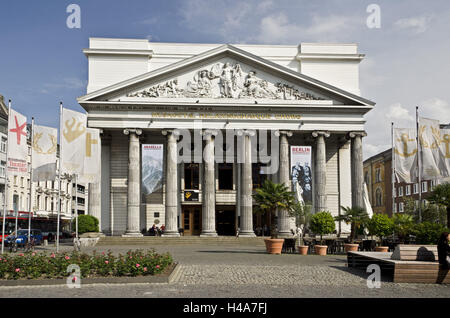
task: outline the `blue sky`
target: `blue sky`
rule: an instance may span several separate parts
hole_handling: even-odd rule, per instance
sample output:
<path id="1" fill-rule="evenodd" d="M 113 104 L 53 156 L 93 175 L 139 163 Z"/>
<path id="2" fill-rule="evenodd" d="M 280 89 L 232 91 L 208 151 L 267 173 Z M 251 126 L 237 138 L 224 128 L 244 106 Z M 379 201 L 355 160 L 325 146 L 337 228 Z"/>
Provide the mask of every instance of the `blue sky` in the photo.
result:
<path id="1" fill-rule="evenodd" d="M 39 124 L 57 127 L 59 100 L 63 101 L 66 107 L 82 111 L 75 98 L 85 94 L 88 73 L 87 60 L 81 49 L 88 47 L 88 37 L 147 38 L 151 41 L 213 43 L 298 44 L 302 42 L 358 42 L 360 52 L 367 55 L 360 67 L 360 81 L 362 96 L 374 101 L 378 104 L 367 116 L 367 133 L 364 145 L 365 158 L 390 147 L 390 122 L 394 121 L 398 126 L 414 127 L 414 107 L 419 104 L 422 115 L 450 123 L 450 2 L 446 0 L 422 1 L 414 0 L 380 1 L 346 0 L 288 1 L 278 0 L 216 1 L 212 0 L 156 1 L 131 0 L 127 1 L 99 0 L 48 1 L 0 0 L 0 94 L 12 99 L 14 108 L 30 117 L 34 116 Z M 81 6 L 81 29 L 68 29 L 66 8 L 71 2 Z M 366 24 L 367 15 L 366 8 L 371 3 L 379 4 L 381 11 L 381 29 L 369 29 Z"/>

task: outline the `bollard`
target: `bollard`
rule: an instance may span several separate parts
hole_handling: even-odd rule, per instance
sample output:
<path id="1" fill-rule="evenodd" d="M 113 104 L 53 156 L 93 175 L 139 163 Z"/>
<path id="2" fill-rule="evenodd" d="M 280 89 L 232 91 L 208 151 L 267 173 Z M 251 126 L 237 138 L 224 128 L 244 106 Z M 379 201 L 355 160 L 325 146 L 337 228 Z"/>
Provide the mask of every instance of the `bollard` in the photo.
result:
<path id="1" fill-rule="evenodd" d="M 46 238 L 44 241 L 44 246 L 48 246 L 48 241 Z"/>

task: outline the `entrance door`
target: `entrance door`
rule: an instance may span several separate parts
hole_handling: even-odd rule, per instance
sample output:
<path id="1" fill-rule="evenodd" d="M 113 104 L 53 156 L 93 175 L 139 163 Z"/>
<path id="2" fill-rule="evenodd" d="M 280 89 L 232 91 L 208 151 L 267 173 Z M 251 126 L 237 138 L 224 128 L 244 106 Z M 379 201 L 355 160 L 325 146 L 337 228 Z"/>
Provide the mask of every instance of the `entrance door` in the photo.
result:
<path id="1" fill-rule="evenodd" d="M 183 222 L 182 226 L 184 230 L 184 235 L 190 236 L 193 235 L 200 235 L 201 231 L 201 206 L 185 206 L 184 208 L 183 206 L 182 217 L 182 222 Z"/>
<path id="2" fill-rule="evenodd" d="M 236 235 L 235 223 L 235 206 L 216 206 L 216 230 L 219 236 L 231 236 Z"/>

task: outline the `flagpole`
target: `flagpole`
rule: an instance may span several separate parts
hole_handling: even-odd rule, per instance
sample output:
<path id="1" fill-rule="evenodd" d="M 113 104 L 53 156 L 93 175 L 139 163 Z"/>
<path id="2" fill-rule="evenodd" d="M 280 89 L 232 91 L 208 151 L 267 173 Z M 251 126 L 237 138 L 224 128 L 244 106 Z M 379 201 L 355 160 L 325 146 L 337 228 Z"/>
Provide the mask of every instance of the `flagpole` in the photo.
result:
<path id="1" fill-rule="evenodd" d="M 422 201 L 421 178 L 421 149 L 419 139 L 419 118 L 418 111 L 419 107 L 417 105 L 416 107 L 416 138 L 418 154 L 417 159 L 418 178 L 419 198 L 419 205 L 418 209 L 419 215 L 419 222 L 423 221 L 422 220 L 421 214 L 422 206 Z"/>
<path id="2" fill-rule="evenodd" d="M 392 191 L 392 214 L 395 214 L 395 210 L 394 205 L 396 208 L 395 195 L 395 160 L 394 141 L 394 124 L 395 123 L 391 122 L 391 158 L 392 156 L 391 165 L 391 173 Z"/>
<path id="3" fill-rule="evenodd" d="M 18 236 L 18 219 L 19 209 L 18 204 L 16 204 L 16 208 L 14 212 L 15 212 L 16 216 L 15 221 L 15 235 L 17 239 Z M 13 210 L 14 208 L 14 195 L 13 197 Z M 20 199 L 19 202 L 17 203 L 20 203 Z"/>
<path id="4" fill-rule="evenodd" d="M 78 182 L 77 178 L 77 174 L 74 175 L 75 179 L 75 208 L 76 232 L 76 238 L 78 242 L 78 211 L 77 207 L 78 203 L 78 197 L 77 193 L 78 191 L 77 182 Z"/>
<path id="5" fill-rule="evenodd" d="M 4 199 L 3 214 L 2 235 L 2 243 L 1 252 L 3 255 L 4 251 L 5 229 L 6 220 L 7 202 L 8 194 L 7 196 L 8 186 L 8 148 L 9 138 L 6 143 L 6 159 L 5 180 L 5 184 Z M 9 123 L 10 117 L 11 103 L 11 99 L 9 99 L 8 106 L 8 129 L 7 134 L 9 131 Z"/>
<path id="6" fill-rule="evenodd" d="M 61 207 L 60 203 L 61 185 L 61 180 L 62 160 L 62 134 L 63 132 L 61 128 L 62 121 L 61 118 L 62 114 L 63 106 L 62 102 L 60 102 L 60 129 L 59 138 L 60 150 L 59 159 L 58 180 L 58 200 L 57 204 L 58 208 L 57 215 L 57 223 L 56 244 L 56 252 L 59 252 L 59 239 L 60 219 Z"/>
<path id="7" fill-rule="evenodd" d="M 31 145 L 30 164 L 30 185 L 29 189 L 30 193 L 29 210 L 28 239 L 31 240 L 31 223 L 32 203 L 33 194 L 32 196 L 33 173 L 33 153 L 34 133 L 34 117 L 32 117 L 31 136 Z"/>

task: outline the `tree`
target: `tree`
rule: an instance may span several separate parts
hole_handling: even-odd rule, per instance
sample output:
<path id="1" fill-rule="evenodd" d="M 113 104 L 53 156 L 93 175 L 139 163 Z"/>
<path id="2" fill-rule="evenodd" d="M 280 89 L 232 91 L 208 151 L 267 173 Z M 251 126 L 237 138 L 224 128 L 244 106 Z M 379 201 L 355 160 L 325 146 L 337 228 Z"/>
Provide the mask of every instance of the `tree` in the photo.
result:
<path id="1" fill-rule="evenodd" d="M 89 232 L 99 232 L 99 222 L 97 218 L 91 215 L 86 215 L 80 214 L 82 215 L 78 215 L 78 233 L 81 234 Z M 72 222 L 72 227 L 74 230 L 76 226 L 75 221 L 76 223 L 76 217 Z"/>
<path id="2" fill-rule="evenodd" d="M 367 213 L 364 208 L 358 207 L 345 207 L 341 206 L 341 209 L 345 212 L 340 215 L 335 217 L 335 221 L 343 221 L 347 224 L 351 224 L 351 239 L 354 243 L 356 233 L 360 227 L 365 225 L 369 218 Z"/>
<path id="3" fill-rule="evenodd" d="M 413 217 L 411 215 L 405 214 L 396 213 L 393 217 L 394 230 L 396 234 L 397 234 L 400 240 L 404 242 L 407 236 L 411 233 L 413 225 L 414 225 Z"/>
<path id="4" fill-rule="evenodd" d="M 335 222 L 333 217 L 330 212 L 326 211 L 322 211 L 315 214 L 311 217 L 311 229 L 315 234 L 319 234 L 320 235 L 321 245 L 322 243 L 324 234 L 329 234 L 334 232 L 335 230 Z"/>
<path id="5" fill-rule="evenodd" d="M 266 212 L 271 214 L 271 238 L 277 238 L 276 217 L 278 209 L 284 209 L 290 214 L 295 205 L 295 197 L 294 192 L 289 191 L 288 187 L 283 184 L 275 183 L 269 180 L 265 180 L 261 187 L 255 190 L 255 194 L 252 195 L 258 205 L 256 206 L 255 211 L 257 213 L 262 213 Z"/>
<path id="6" fill-rule="evenodd" d="M 450 228 L 450 183 L 442 183 L 444 184 L 437 185 L 433 190 L 427 200 L 431 203 L 446 207 L 447 215 L 447 228 Z"/>
<path id="7" fill-rule="evenodd" d="M 370 235 L 376 235 L 381 238 L 381 240 L 386 236 L 392 234 L 393 228 L 393 222 L 391 218 L 389 218 L 389 216 L 385 214 L 374 214 L 371 219 L 367 222 L 367 225 Z"/>

